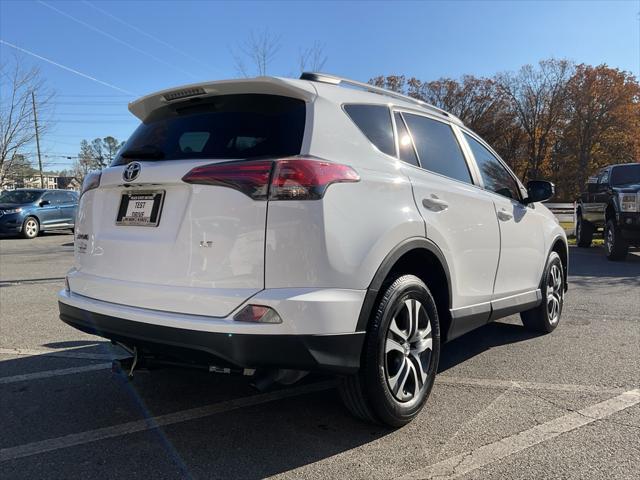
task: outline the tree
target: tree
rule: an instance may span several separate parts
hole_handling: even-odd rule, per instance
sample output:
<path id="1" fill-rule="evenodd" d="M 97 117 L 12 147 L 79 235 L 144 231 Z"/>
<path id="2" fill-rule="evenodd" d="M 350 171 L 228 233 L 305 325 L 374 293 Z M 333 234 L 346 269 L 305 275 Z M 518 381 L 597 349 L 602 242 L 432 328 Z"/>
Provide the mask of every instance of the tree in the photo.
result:
<path id="1" fill-rule="evenodd" d="M 92 141 L 82 140 L 80 144 L 80 151 L 73 167 L 73 176 L 82 182 L 87 174 L 93 170 L 101 170 L 111 164 L 117 153 L 124 143 L 119 141 L 114 136 L 107 136 L 103 138 L 96 138 Z"/>
<path id="2" fill-rule="evenodd" d="M 328 59 L 324 52 L 324 48 L 319 42 L 315 42 L 311 47 L 300 51 L 299 60 L 299 67 L 300 73 L 307 71 L 317 72 L 322 71 Z"/>
<path id="3" fill-rule="evenodd" d="M 238 47 L 237 51 L 232 51 L 237 72 L 245 77 L 249 77 L 253 67 L 257 76 L 265 76 L 271 63 L 281 47 L 281 36 L 272 34 L 268 29 L 258 33 L 251 31 L 248 39 Z M 248 62 L 251 66 L 247 67 Z"/>
<path id="4" fill-rule="evenodd" d="M 11 170 L 13 162 L 20 158 L 20 153 L 33 142 L 36 134 L 33 119 L 32 92 L 35 92 L 36 104 L 39 120 L 39 131 L 41 135 L 47 131 L 49 123 L 45 114 L 50 105 L 53 94 L 47 89 L 38 69 L 34 68 L 24 68 L 21 57 L 15 57 L 14 62 L 0 64 L 0 185 L 7 174 Z"/>
<path id="5" fill-rule="evenodd" d="M 497 76 L 496 80 L 500 93 L 504 95 L 509 103 L 514 115 L 524 132 L 527 155 L 525 168 L 519 172 L 521 177 L 525 179 L 535 179 L 543 172 L 543 164 L 548 161 L 555 142 L 566 118 L 567 100 L 567 85 L 573 71 L 573 64 L 566 60 L 549 59 L 540 61 L 537 67 L 530 65 L 525 65 L 516 73 L 505 73 Z"/>
<path id="6" fill-rule="evenodd" d="M 612 163 L 634 162 L 640 160 L 640 85 L 633 75 L 604 65 L 592 66 L 582 64 L 577 66 L 574 74 L 568 83 L 568 120 L 558 147 L 558 155 L 569 172 L 575 171 L 576 175 L 562 175 L 559 179 L 560 186 L 565 191 L 567 196 L 574 196 L 584 188 L 588 177 L 603 166 Z"/>

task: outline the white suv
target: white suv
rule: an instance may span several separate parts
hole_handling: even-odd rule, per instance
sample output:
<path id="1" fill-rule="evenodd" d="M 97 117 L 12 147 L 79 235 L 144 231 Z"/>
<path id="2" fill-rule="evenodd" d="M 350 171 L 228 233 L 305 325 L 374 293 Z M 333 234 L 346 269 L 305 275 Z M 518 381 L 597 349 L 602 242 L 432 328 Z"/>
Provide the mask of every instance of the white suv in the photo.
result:
<path id="1" fill-rule="evenodd" d="M 130 111 L 142 121 L 110 167 L 85 179 L 76 222 L 75 263 L 59 296 L 60 319 L 76 328 L 111 339 L 135 353 L 137 363 L 155 362 L 208 367 L 212 371 L 254 373 L 290 380 L 300 376 L 291 371 L 321 371 L 341 374 L 341 393 L 348 408 L 358 417 L 399 427 L 419 413 L 433 385 L 442 344 L 490 321 L 520 312 L 525 326 L 545 333 L 554 330 L 560 318 L 566 287 L 568 250 L 565 233 L 548 209 L 538 202 L 551 197 L 554 185 L 539 180 L 525 187 L 486 143 L 450 114 L 407 96 L 330 75 L 305 73 L 299 80 L 269 77 L 204 83 L 159 92 L 130 103 Z"/>

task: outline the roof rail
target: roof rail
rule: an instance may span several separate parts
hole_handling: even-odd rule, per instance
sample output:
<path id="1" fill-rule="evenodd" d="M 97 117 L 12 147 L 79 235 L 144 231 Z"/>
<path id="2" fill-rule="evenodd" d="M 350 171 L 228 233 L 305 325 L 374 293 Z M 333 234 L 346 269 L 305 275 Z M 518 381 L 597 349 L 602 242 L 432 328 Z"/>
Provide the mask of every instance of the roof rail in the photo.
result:
<path id="1" fill-rule="evenodd" d="M 421 107 L 447 117 L 463 126 L 463 122 L 458 117 L 444 110 L 434 106 L 428 103 L 412 97 L 386 89 L 369 84 L 329 74 L 318 72 L 303 72 L 299 79 L 325 83 L 338 86 L 345 85 L 360 88 L 366 91 L 394 98 L 419 105 Z"/>

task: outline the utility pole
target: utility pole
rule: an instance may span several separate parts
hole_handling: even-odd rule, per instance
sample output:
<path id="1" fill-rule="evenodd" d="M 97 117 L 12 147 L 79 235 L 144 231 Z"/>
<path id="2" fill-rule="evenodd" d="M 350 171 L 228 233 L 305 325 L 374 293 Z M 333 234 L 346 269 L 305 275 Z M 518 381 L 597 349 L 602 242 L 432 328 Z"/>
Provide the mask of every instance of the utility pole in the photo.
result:
<path id="1" fill-rule="evenodd" d="M 34 118 L 35 132 L 37 151 L 39 167 L 39 171 L 41 184 L 41 188 L 44 188 L 44 182 L 42 165 L 40 148 L 39 137 L 36 108 L 35 97 L 33 89 L 31 93 L 32 99 L 33 112 Z"/>

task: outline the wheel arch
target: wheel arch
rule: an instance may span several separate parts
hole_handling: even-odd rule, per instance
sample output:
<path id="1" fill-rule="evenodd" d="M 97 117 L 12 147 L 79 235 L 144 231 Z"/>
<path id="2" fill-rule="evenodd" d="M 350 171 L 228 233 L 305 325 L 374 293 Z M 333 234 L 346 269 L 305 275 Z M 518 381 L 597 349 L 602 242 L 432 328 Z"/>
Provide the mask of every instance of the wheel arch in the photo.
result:
<path id="1" fill-rule="evenodd" d="M 610 201 L 607 205 L 605 211 L 605 225 L 610 219 L 614 221 L 615 224 L 616 222 L 616 207 L 614 203 Z"/>
<path id="2" fill-rule="evenodd" d="M 452 288 L 450 271 L 444 255 L 435 243 L 423 237 L 414 237 L 406 240 L 396 246 L 384 259 L 375 274 L 367 290 L 357 323 L 357 331 L 366 331 L 368 323 L 374 308 L 387 283 L 401 273 L 412 274 L 424 281 L 431 291 L 437 306 L 441 325 L 440 330 L 445 341 L 451 322 L 450 310 L 452 302 Z"/>
<path id="3" fill-rule="evenodd" d="M 547 259 L 552 252 L 556 252 L 559 256 L 562 264 L 564 277 L 564 288 L 566 292 L 568 288 L 568 245 L 562 236 L 558 235 L 559 236 L 555 237 L 550 250 L 547 256 Z M 542 286 L 545 279 L 543 278 L 541 284 Z M 544 277 L 544 271 L 543 274 Z"/>

